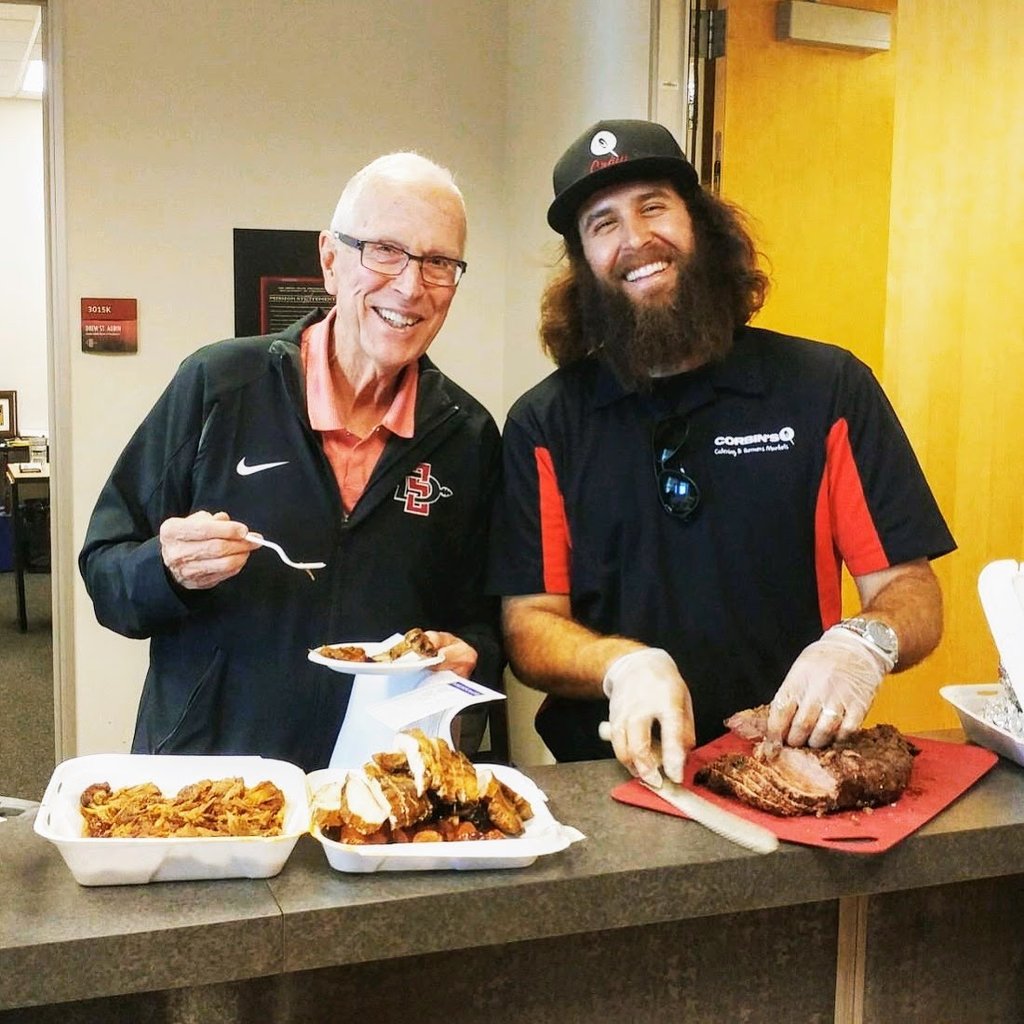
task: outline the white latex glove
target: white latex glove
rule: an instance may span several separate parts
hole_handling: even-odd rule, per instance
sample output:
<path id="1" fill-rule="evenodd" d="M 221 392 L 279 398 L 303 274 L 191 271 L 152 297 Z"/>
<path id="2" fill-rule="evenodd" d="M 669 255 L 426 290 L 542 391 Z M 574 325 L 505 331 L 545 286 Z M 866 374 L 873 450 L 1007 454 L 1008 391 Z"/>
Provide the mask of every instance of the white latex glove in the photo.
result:
<path id="1" fill-rule="evenodd" d="M 632 774 L 657 787 L 661 785 L 660 764 L 671 780 L 682 784 L 685 756 L 695 744 L 692 704 L 688 689 L 670 655 L 662 649 L 646 648 L 618 657 L 606 671 L 602 687 L 610 702 L 610 738 L 617 758 Z M 659 726 L 661 743 L 653 742 L 652 731 L 655 721 Z"/>
<path id="2" fill-rule="evenodd" d="M 766 736 L 767 742 L 819 748 L 846 737 L 860 726 L 883 679 L 892 666 L 886 659 L 849 630 L 833 627 L 802 651 L 792 666 L 770 705 Z"/>

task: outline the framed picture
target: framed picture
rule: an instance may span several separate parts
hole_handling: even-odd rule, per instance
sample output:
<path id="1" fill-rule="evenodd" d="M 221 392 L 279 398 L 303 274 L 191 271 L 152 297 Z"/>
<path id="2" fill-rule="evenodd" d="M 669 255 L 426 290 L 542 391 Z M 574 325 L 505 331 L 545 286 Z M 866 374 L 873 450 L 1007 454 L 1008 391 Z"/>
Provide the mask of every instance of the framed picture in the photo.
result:
<path id="1" fill-rule="evenodd" d="M 16 437 L 18 432 L 17 427 L 17 395 L 15 391 L 0 391 L 0 441 Z"/>
<path id="2" fill-rule="evenodd" d="M 267 229 L 234 228 L 233 233 L 235 299 L 235 337 L 244 337 L 278 330 L 318 307 L 329 311 L 335 299 L 324 291 L 318 244 L 319 232 L 315 230 Z"/>

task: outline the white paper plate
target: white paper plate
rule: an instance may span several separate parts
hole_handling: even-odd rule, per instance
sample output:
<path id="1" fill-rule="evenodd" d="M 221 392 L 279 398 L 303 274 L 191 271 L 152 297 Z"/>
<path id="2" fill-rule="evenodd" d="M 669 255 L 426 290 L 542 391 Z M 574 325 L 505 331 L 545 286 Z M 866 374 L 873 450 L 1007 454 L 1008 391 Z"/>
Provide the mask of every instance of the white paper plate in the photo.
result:
<path id="1" fill-rule="evenodd" d="M 522 868 L 530 865 L 540 856 L 558 852 L 586 836 L 578 830 L 555 821 L 548 808 L 545 794 L 527 777 L 515 769 L 504 765 L 480 764 L 477 768 L 490 770 L 498 779 L 511 787 L 531 804 L 535 816 L 526 823 L 524 834 L 513 839 L 352 846 L 327 839 L 315 825 L 310 831 L 321 844 L 329 863 L 338 871 L 353 873 L 389 871 L 468 870 Z M 310 793 L 315 795 L 320 787 L 329 783 L 340 783 L 346 775 L 345 769 L 322 769 L 308 775 Z"/>
<path id="2" fill-rule="evenodd" d="M 984 713 L 985 705 L 1000 694 L 999 684 L 978 685 L 951 685 L 940 688 L 940 695 L 956 710 L 965 734 L 972 742 L 991 750 L 1024 767 L 1024 738 L 1018 737 L 1008 731 L 985 720 Z"/>
<path id="3" fill-rule="evenodd" d="M 311 650 L 308 655 L 308 660 L 337 672 L 359 675 L 393 675 L 417 672 L 441 663 L 444 659 L 440 654 L 427 658 L 420 657 L 412 651 L 392 662 L 355 662 L 333 659 L 320 654 L 317 650 Z M 369 657 L 389 649 L 402 639 L 401 633 L 382 641 L 352 641 L 323 645 L 331 648 L 356 646 L 362 648 Z"/>
<path id="4" fill-rule="evenodd" d="M 109 754 L 72 758 L 56 766 L 35 818 L 35 833 L 55 844 L 76 880 L 86 886 L 148 883 L 158 881 L 233 878 L 268 878 L 279 873 L 300 836 L 309 830 L 309 808 L 305 775 L 299 767 L 288 762 L 252 756 L 145 755 Z M 283 835 L 270 837 L 85 838 L 79 806 L 80 795 L 91 783 L 106 782 L 113 788 L 153 781 L 168 796 L 177 793 L 183 786 L 204 779 L 217 779 L 240 776 L 248 786 L 269 779 L 285 793 Z"/>

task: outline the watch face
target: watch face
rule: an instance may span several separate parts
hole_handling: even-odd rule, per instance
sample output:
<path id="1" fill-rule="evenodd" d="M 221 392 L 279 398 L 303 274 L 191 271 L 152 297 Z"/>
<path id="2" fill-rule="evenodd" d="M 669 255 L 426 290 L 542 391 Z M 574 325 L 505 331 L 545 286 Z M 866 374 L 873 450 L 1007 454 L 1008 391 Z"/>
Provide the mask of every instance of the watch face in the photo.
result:
<path id="1" fill-rule="evenodd" d="M 896 642 L 894 634 L 891 628 L 882 623 L 875 620 L 869 620 L 866 625 L 866 633 L 871 640 L 886 652 L 895 653 L 896 646 Z"/>

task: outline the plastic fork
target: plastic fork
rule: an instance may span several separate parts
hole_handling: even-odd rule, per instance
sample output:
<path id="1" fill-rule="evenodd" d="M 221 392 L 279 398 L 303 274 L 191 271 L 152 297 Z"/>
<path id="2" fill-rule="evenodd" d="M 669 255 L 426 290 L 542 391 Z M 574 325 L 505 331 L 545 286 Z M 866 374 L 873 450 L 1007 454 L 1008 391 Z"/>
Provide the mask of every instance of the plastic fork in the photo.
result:
<path id="1" fill-rule="evenodd" d="M 280 545 L 250 532 L 245 535 L 244 539 L 250 542 L 270 549 L 277 553 L 282 562 L 293 568 L 304 570 L 320 569 L 325 567 L 326 562 L 296 562 L 289 557 Z"/>

